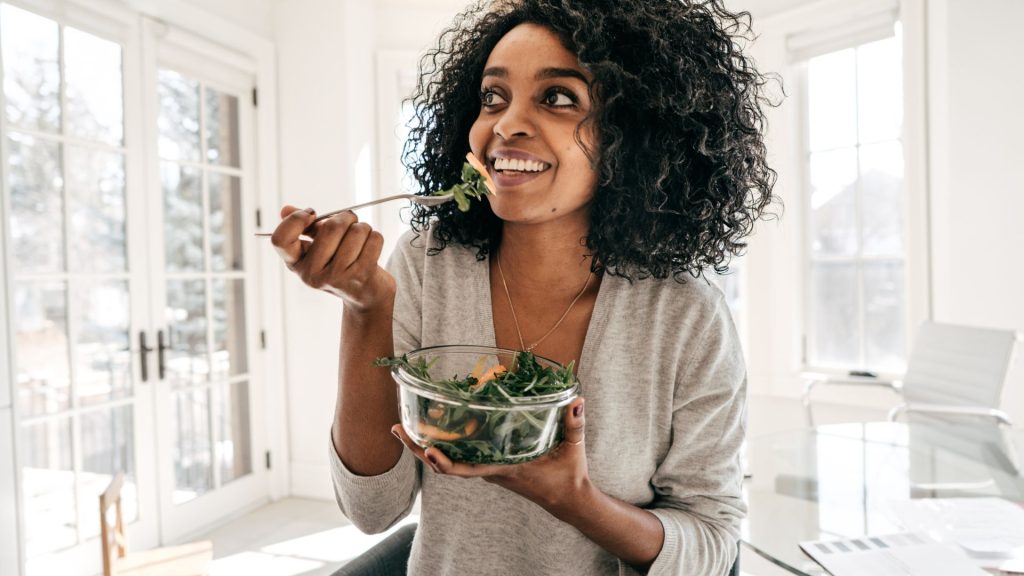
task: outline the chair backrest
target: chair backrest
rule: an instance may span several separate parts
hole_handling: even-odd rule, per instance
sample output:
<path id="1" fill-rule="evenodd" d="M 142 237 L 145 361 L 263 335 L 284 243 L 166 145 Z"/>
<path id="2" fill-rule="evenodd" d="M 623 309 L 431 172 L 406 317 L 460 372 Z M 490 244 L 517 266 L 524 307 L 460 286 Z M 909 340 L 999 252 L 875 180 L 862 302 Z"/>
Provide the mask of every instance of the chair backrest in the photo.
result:
<path id="1" fill-rule="evenodd" d="M 124 481 L 124 472 L 118 472 L 106 489 L 99 497 L 101 532 L 101 544 L 103 548 L 103 562 L 104 576 L 114 576 L 116 560 L 126 555 L 126 541 L 123 521 L 121 501 L 121 491 Z M 108 512 L 112 506 L 115 510 L 113 526 L 108 521 Z"/>
<path id="2" fill-rule="evenodd" d="M 904 380 L 903 395 L 906 402 L 917 403 L 998 408 L 1002 390 L 1012 359 L 1017 336 L 1014 331 L 925 322 L 920 328 L 914 341 Z"/>

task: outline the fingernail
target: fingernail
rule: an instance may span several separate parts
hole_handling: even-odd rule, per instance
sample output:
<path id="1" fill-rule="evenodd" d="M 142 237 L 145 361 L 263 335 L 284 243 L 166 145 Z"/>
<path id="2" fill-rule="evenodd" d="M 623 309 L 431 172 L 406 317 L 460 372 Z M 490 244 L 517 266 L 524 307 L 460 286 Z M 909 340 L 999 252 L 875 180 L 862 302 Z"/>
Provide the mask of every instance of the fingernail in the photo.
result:
<path id="1" fill-rule="evenodd" d="M 397 431 L 393 427 L 390 431 L 397 439 L 401 440 L 401 437 Z"/>
<path id="2" fill-rule="evenodd" d="M 583 413 L 583 403 L 576 405 L 573 410 L 573 416 L 577 418 L 579 418 Z"/>
<path id="3" fill-rule="evenodd" d="M 313 208 L 309 207 L 308 209 L 307 207 L 304 211 L 309 213 L 310 214 L 315 214 L 315 210 Z"/>

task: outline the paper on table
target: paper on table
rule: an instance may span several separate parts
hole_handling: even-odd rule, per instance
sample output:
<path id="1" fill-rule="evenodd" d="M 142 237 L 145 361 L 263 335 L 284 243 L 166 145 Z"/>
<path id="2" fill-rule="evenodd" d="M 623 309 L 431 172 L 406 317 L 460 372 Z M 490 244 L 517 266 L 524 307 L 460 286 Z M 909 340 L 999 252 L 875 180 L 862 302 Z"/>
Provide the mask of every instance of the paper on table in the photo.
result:
<path id="1" fill-rule="evenodd" d="M 907 530 L 924 532 L 939 542 L 958 546 L 979 566 L 1014 572 L 1024 572 L 1024 508 L 1012 502 L 998 498 L 938 498 L 891 502 L 890 506 L 903 528 Z"/>
<path id="2" fill-rule="evenodd" d="M 922 533 L 902 533 L 843 540 L 801 542 L 800 547 L 834 576 L 861 576 L 868 574 L 875 576 L 988 576 L 986 572 L 978 568 L 956 551 L 935 542 Z"/>

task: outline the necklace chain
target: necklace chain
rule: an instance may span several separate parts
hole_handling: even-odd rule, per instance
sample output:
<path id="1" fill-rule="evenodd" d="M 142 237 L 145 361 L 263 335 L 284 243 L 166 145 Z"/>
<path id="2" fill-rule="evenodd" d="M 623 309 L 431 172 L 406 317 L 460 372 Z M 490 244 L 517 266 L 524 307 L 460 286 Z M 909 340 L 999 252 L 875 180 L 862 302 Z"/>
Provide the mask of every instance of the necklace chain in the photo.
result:
<path id="1" fill-rule="evenodd" d="M 556 330 L 566 318 L 571 310 L 586 291 L 589 286 L 593 272 L 590 272 L 583 287 L 566 309 L 558 320 L 543 336 L 528 347 L 525 344 L 503 271 L 500 260 L 500 253 L 496 252 L 495 258 L 503 288 L 507 298 L 514 324 L 522 351 L 530 352 Z"/>

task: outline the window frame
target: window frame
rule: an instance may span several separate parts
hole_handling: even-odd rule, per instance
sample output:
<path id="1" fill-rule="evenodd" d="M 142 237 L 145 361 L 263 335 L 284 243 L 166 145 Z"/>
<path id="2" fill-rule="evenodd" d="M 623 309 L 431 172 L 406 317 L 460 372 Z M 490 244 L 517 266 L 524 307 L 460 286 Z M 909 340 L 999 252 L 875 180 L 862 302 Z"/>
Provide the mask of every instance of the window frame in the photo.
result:
<path id="1" fill-rule="evenodd" d="M 795 125 L 797 152 L 791 159 L 794 174 L 798 174 L 800 214 L 799 232 L 800 291 L 802 295 L 799 311 L 799 371 L 840 375 L 862 366 L 825 366 L 812 363 L 810 354 L 813 340 L 812 277 L 810 186 L 807 63 L 811 57 L 857 46 L 893 35 L 892 28 L 898 21 L 902 27 L 902 41 L 903 129 L 899 140 L 903 150 L 904 173 L 902 186 L 905 211 L 903 215 L 903 291 L 904 355 L 908 354 L 918 325 L 932 316 L 930 272 L 931 265 L 928 187 L 927 119 L 926 47 L 924 32 L 926 23 L 923 0 L 875 0 L 864 5 L 859 14 L 827 27 L 807 28 L 787 36 L 786 42 L 790 76 L 798 87 L 795 92 L 796 110 L 792 117 Z M 900 373 L 882 371 L 879 376 L 898 379 Z M 869 261 L 859 255 L 849 260 L 858 263 Z M 863 330 L 858 327 L 858 339 L 864 340 Z M 863 284 L 858 280 L 858 300 Z M 860 307 L 857 314 L 864 316 Z"/>

